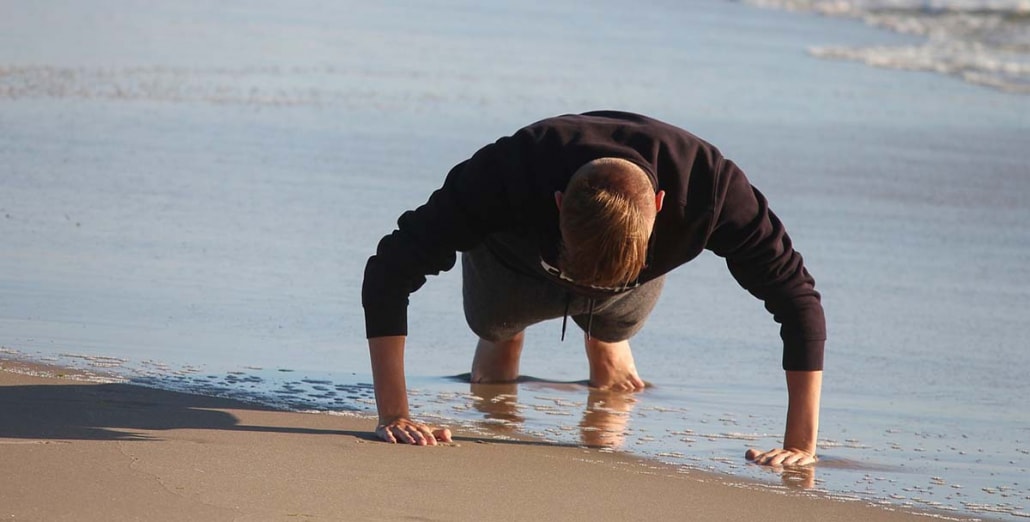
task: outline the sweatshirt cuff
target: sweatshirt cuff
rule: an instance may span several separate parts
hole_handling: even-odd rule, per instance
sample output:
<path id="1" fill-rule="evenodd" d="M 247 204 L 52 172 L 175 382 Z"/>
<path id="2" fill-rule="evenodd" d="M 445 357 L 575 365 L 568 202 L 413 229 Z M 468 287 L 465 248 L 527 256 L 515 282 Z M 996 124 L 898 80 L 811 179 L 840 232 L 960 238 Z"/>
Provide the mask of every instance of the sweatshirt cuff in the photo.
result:
<path id="1" fill-rule="evenodd" d="M 819 371 L 823 370 L 825 340 L 808 340 L 800 339 L 796 341 L 784 341 L 782 364 L 783 369 L 787 371 Z"/>
<path id="2" fill-rule="evenodd" d="M 389 336 L 407 336 L 407 312 L 406 307 L 399 307 L 380 304 L 367 303 L 364 305 L 366 337 L 369 338 Z"/>

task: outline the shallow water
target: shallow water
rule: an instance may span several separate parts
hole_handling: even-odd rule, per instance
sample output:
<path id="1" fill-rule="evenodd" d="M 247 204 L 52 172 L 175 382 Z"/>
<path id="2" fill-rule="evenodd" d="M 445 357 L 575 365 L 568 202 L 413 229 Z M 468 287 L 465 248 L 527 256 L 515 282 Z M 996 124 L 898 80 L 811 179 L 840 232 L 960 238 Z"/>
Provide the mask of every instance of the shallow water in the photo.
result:
<path id="1" fill-rule="evenodd" d="M 759 9 L 736 3 L 650 3 L 647 10 L 612 4 L 520 3 L 517 7 L 448 2 L 430 10 L 418 5 L 311 3 L 302 11 L 260 1 L 236 11 L 186 1 L 163 7 L 111 0 L 82 5 L 57 0 L 5 8 L 0 35 L 0 354 L 112 371 L 143 384 L 251 399 L 296 409 L 373 411 L 359 295 L 363 262 L 402 211 L 422 202 L 449 167 L 486 142 L 549 114 L 613 107 L 649 113 L 696 131 L 742 165 L 783 218 L 823 292 L 830 326 L 820 448 L 823 460 L 812 474 L 776 473 L 744 462 L 746 447 L 773 447 L 781 436 L 785 396 L 776 326 L 757 302 L 737 287 L 717 258 L 707 255 L 672 274 L 658 310 L 634 341 L 638 367 L 653 387 L 632 397 L 593 394 L 580 383 L 586 370 L 579 342 L 559 342 L 560 323 L 530 329 L 522 369 L 532 379 L 515 387 L 473 388 L 452 376 L 468 371 L 474 340 L 463 324 L 457 274 L 437 276 L 413 297 L 408 365 L 413 404 L 422 417 L 481 433 L 524 432 L 563 443 L 605 445 L 683 465 L 760 479 L 771 487 L 809 486 L 845 497 L 1017 520 L 1030 513 L 1030 420 L 1023 403 L 1030 390 L 1024 329 L 1030 302 L 1030 150 L 1030 99 L 931 74 L 892 71 L 812 58 L 807 50 L 828 41 L 855 46 L 905 43 L 907 38 L 845 20 Z"/>

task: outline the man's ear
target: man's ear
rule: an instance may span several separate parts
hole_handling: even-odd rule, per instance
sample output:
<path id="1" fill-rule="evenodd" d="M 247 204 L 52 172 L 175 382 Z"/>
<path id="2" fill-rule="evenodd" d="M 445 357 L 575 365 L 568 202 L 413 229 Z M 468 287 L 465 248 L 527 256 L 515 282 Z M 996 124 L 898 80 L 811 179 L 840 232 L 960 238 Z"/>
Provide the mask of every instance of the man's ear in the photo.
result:
<path id="1" fill-rule="evenodd" d="M 655 201 L 656 209 L 656 213 L 660 212 L 661 208 L 662 208 L 665 195 L 665 190 L 659 190 L 656 194 Z"/>
<path id="2" fill-rule="evenodd" d="M 554 196 L 557 208 L 558 208 L 559 212 L 560 212 L 562 201 L 563 193 L 560 191 L 555 191 Z"/>

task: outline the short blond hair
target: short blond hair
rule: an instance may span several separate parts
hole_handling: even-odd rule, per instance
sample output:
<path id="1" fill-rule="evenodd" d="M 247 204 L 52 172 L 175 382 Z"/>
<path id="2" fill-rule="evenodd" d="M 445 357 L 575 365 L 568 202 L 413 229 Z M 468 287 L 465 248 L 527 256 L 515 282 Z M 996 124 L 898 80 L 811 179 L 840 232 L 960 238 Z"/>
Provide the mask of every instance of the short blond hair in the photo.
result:
<path id="1" fill-rule="evenodd" d="M 560 262 L 562 273 L 580 284 L 611 288 L 625 287 L 635 282 L 647 262 L 648 244 L 656 213 L 655 190 L 644 170 L 635 163 L 619 158 L 600 158 L 581 166 L 573 175 L 562 197 L 559 222 L 563 243 Z"/>

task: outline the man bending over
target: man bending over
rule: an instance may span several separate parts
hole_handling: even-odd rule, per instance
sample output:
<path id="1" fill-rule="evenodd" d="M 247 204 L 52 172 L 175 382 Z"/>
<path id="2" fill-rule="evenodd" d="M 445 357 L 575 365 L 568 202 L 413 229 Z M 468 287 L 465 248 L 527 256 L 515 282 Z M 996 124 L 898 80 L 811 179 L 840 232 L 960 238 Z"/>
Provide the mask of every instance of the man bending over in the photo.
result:
<path id="1" fill-rule="evenodd" d="M 424 445 L 450 440 L 450 433 L 412 420 L 409 413 L 403 361 L 408 297 L 425 283 L 427 276 L 451 269 L 461 251 L 464 310 L 469 326 L 479 338 L 470 373 L 473 383 L 508 382 L 517 379 L 525 328 L 544 320 L 561 318 L 563 339 L 569 317 L 583 330 L 591 387 L 630 392 L 643 389 L 628 341 L 643 325 L 659 297 L 666 273 L 708 250 L 724 258 L 735 280 L 763 303 L 780 326 L 788 391 L 788 413 L 783 447 L 764 452 L 749 450 L 746 457 L 766 465 L 806 465 L 815 461 L 826 323 L 818 291 L 779 219 L 771 212 L 763 195 L 749 183 L 743 172 L 711 145 L 684 130 L 641 115 L 609 111 L 555 117 L 534 123 L 485 147 L 454 168 L 425 204 L 400 216 L 397 229 L 382 239 L 367 264 L 362 294 L 379 418 L 376 434 L 385 441 Z"/>

